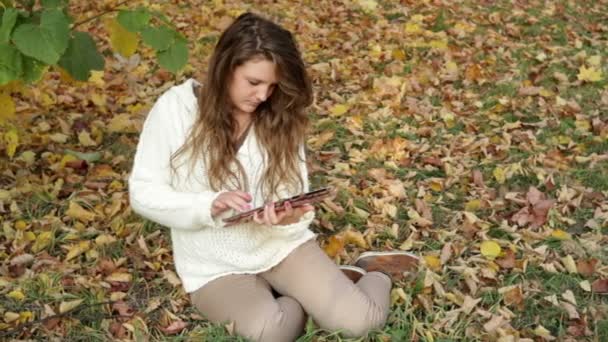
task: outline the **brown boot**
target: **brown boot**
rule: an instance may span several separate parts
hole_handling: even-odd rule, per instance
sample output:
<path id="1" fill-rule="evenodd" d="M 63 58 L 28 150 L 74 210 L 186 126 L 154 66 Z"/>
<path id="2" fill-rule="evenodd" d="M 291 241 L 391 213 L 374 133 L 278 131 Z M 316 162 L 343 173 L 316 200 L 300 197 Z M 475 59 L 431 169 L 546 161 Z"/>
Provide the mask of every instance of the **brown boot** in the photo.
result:
<path id="1" fill-rule="evenodd" d="M 355 261 L 355 265 L 363 269 L 367 272 L 377 271 L 389 275 L 392 279 L 394 281 L 402 280 L 405 272 L 416 270 L 419 261 L 418 257 L 410 253 L 401 251 L 390 251 L 388 252 L 363 252 Z"/>
<path id="2" fill-rule="evenodd" d="M 346 265 L 344 265 L 339 266 L 339 267 L 346 276 L 354 282 L 352 283 L 357 283 L 361 277 L 367 273 L 365 270 L 359 267 Z"/>

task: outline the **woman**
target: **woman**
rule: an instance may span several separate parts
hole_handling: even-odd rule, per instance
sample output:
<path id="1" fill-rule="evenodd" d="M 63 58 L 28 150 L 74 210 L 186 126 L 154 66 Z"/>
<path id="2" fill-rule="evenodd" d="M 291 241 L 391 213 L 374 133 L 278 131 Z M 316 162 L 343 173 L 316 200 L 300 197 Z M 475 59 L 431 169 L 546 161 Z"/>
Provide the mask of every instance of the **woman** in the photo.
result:
<path id="1" fill-rule="evenodd" d="M 382 327 L 388 314 L 392 275 L 401 273 L 415 264 L 417 258 L 400 252 L 363 254 L 357 263 L 364 268 L 349 267 L 360 277 L 355 284 L 324 253 L 308 228 L 315 214 L 311 205 L 276 211 L 272 201 L 308 191 L 304 143 L 308 120 L 304 110 L 312 101 L 311 85 L 300 54 L 290 32 L 269 21 L 249 12 L 238 17 L 220 37 L 211 59 L 205 83 L 201 85 L 192 79 L 174 87 L 161 96 L 148 115 L 141 134 L 129 183 L 131 205 L 134 211 L 149 219 L 171 228 L 175 267 L 194 305 L 211 321 L 218 323 L 234 322 L 235 332 L 257 341 L 292 341 L 303 332 L 307 313 L 323 329 L 343 331 L 346 336 L 361 336 L 371 329 Z M 265 204 L 265 211 L 250 222 L 224 227 L 222 218 Z"/>

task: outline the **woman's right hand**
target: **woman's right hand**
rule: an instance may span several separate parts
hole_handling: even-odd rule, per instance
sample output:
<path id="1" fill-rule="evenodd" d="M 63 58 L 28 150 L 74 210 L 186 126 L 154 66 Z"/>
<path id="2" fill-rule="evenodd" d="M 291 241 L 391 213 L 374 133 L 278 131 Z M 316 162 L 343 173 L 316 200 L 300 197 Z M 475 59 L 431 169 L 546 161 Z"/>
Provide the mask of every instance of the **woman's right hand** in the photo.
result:
<path id="1" fill-rule="evenodd" d="M 218 215 L 230 209 L 232 209 L 238 212 L 242 212 L 251 209 L 251 205 L 250 203 L 252 199 L 251 195 L 245 192 L 241 191 L 230 191 L 219 194 L 213 202 L 211 208 L 211 215 L 214 219 Z"/>

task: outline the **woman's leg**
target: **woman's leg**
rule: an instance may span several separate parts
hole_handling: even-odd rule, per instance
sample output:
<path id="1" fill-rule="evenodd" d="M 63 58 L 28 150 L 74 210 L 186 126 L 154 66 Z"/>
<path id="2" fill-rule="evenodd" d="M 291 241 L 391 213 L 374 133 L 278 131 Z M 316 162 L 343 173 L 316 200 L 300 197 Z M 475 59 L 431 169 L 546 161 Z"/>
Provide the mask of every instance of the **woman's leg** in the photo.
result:
<path id="1" fill-rule="evenodd" d="M 363 276 L 355 285 L 322 250 L 314 239 L 300 246 L 278 265 L 270 270 L 260 274 L 277 292 L 296 299 L 321 328 L 334 331 L 342 330 L 346 336 L 363 336 L 371 329 L 380 328 L 384 325 L 389 312 L 391 281 L 387 275 L 377 272 L 370 272 Z"/>
<path id="2" fill-rule="evenodd" d="M 271 292 L 271 288 L 267 281 L 256 275 L 228 275 L 210 282 L 191 294 L 191 301 L 207 319 L 215 323 L 222 323 L 235 322 L 234 328 L 236 333 L 256 341 L 294 341 L 303 331 L 306 320 L 306 316 L 300 304 L 292 298 L 284 296 L 275 299 Z"/>

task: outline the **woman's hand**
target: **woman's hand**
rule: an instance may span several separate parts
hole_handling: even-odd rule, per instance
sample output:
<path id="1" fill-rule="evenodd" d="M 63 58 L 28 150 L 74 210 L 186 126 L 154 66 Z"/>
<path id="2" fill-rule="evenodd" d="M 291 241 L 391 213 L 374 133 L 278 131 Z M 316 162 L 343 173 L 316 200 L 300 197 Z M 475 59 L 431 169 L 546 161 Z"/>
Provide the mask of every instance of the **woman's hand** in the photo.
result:
<path id="1" fill-rule="evenodd" d="M 233 209 L 238 212 L 242 212 L 251 209 L 251 203 L 252 198 L 250 194 L 240 191 L 231 191 L 220 194 L 213 202 L 211 208 L 211 215 L 213 218 L 229 209 Z"/>
<path id="2" fill-rule="evenodd" d="M 309 204 L 299 207 L 293 208 L 288 201 L 285 205 L 285 209 L 276 213 L 274 202 L 266 205 L 263 214 L 259 214 L 255 213 L 253 219 L 256 223 L 270 225 L 286 225 L 295 223 L 299 221 L 301 217 L 306 213 L 314 210 L 313 206 Z"/>

